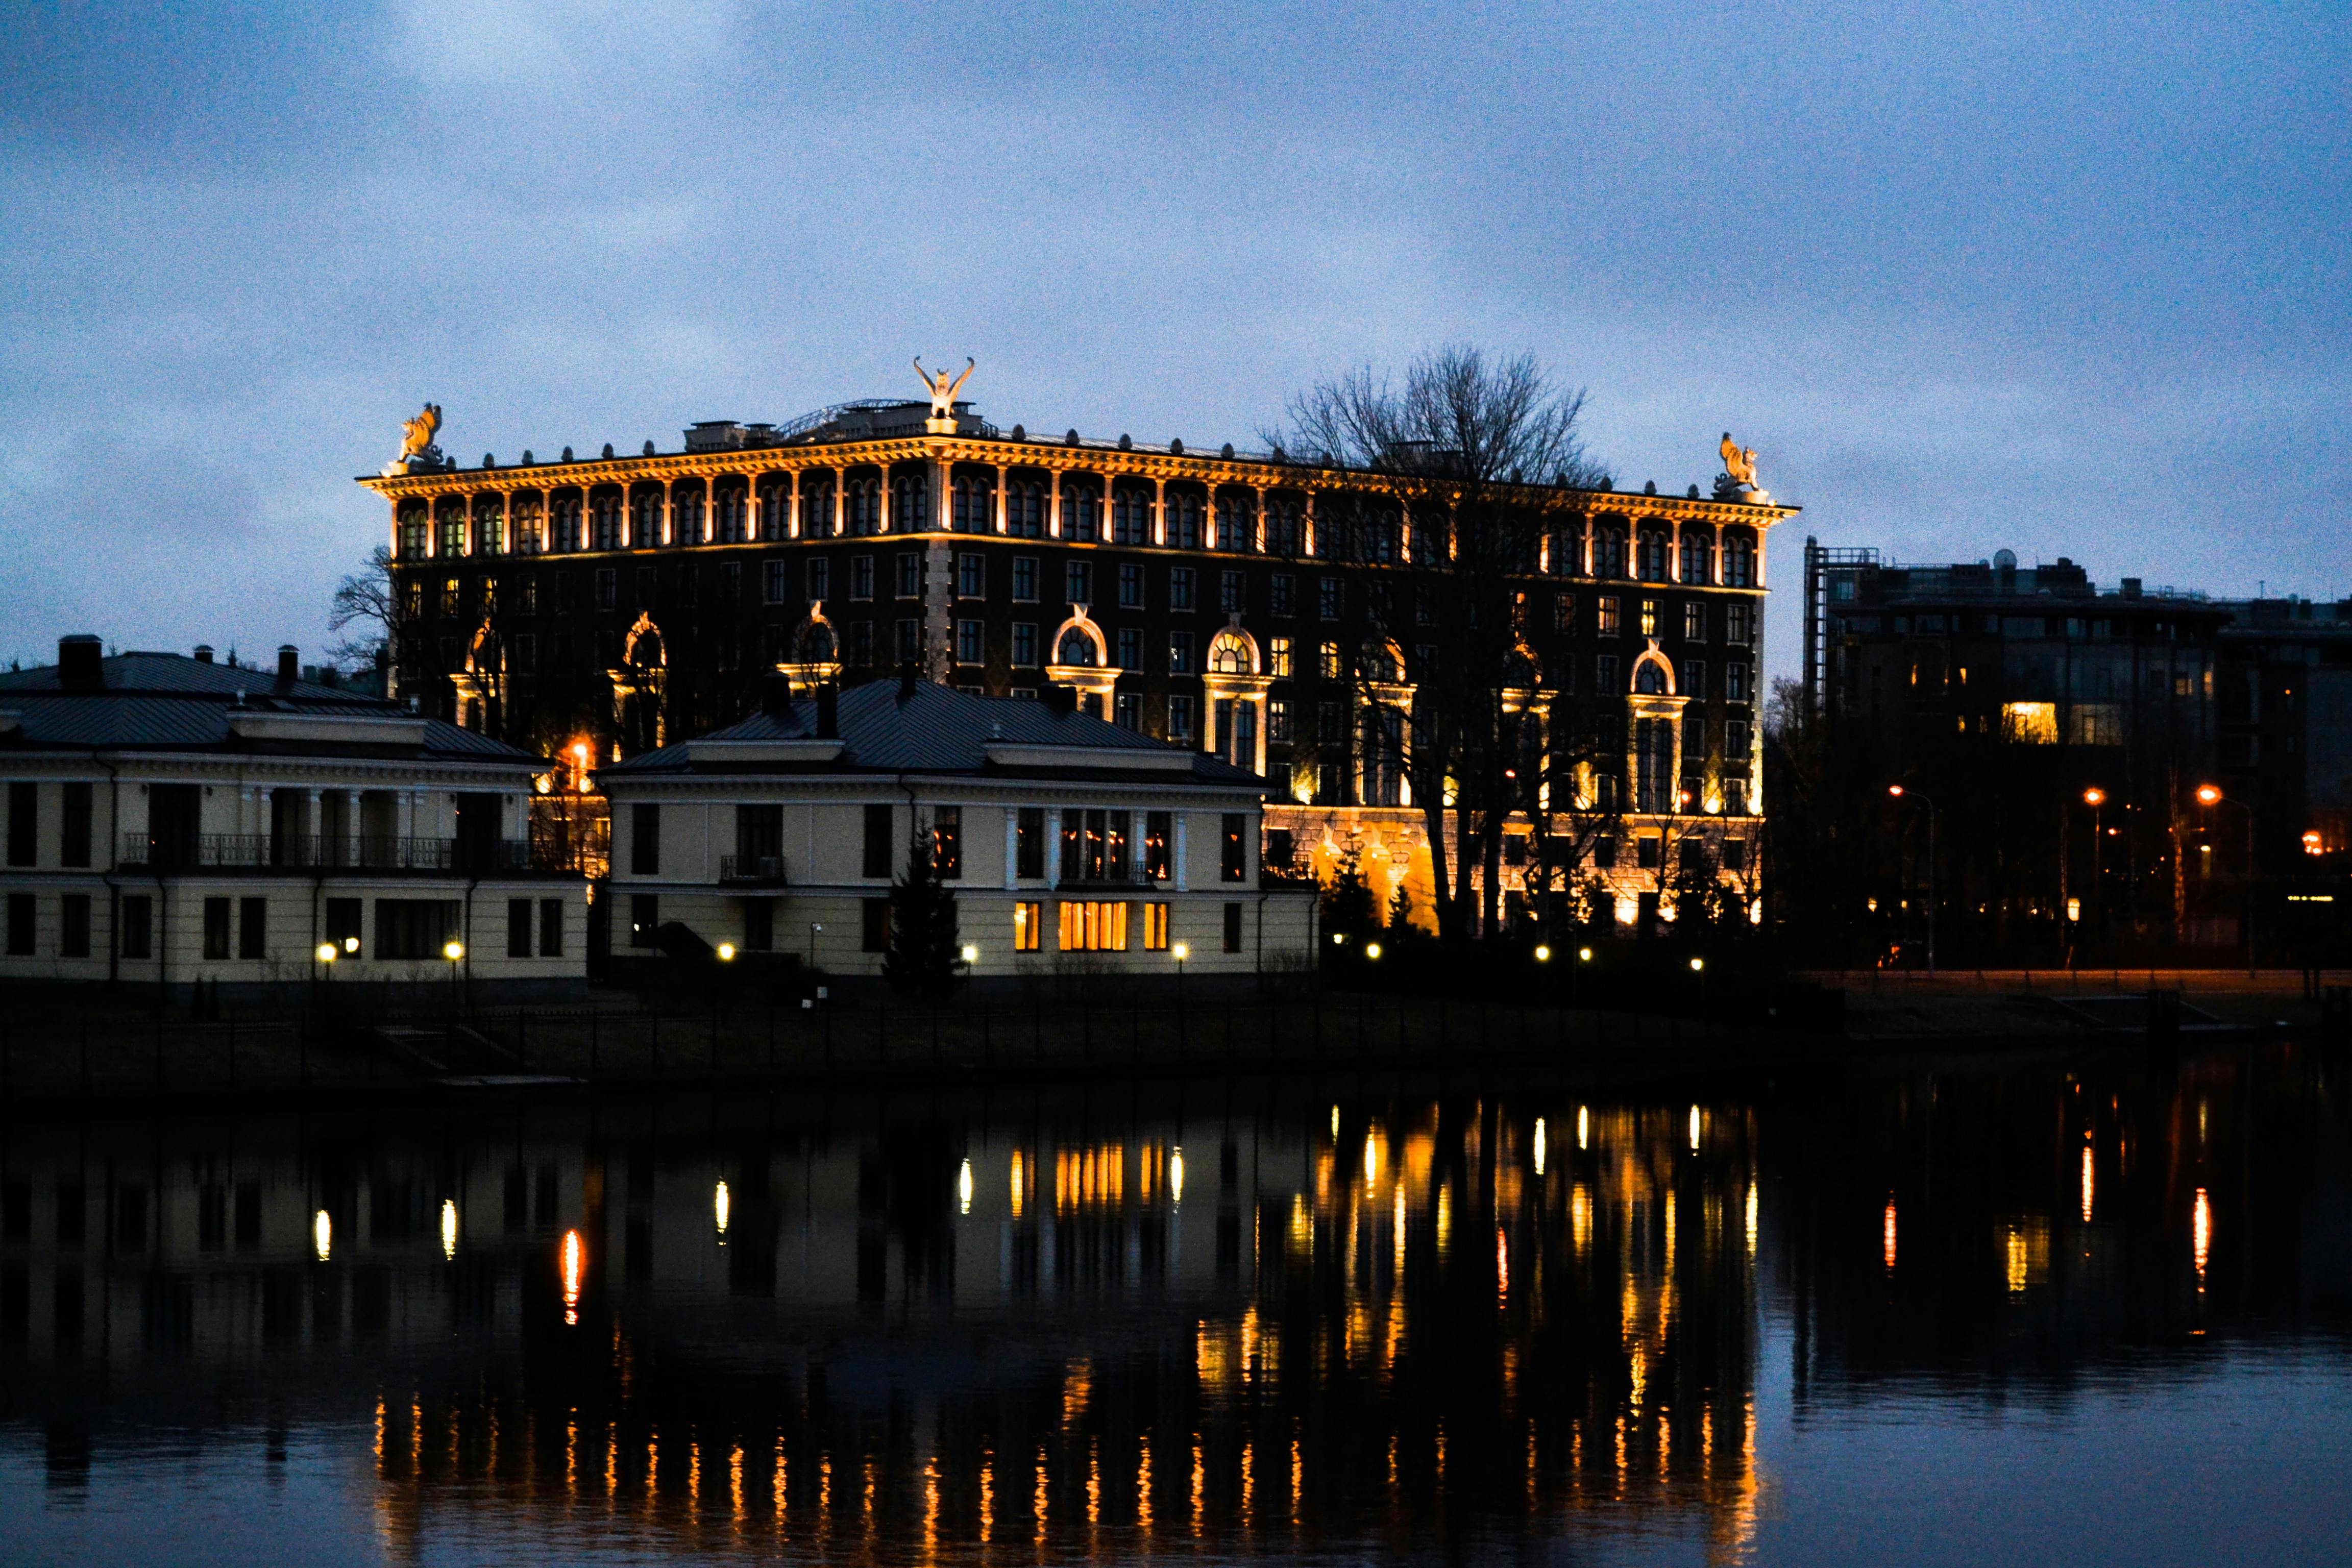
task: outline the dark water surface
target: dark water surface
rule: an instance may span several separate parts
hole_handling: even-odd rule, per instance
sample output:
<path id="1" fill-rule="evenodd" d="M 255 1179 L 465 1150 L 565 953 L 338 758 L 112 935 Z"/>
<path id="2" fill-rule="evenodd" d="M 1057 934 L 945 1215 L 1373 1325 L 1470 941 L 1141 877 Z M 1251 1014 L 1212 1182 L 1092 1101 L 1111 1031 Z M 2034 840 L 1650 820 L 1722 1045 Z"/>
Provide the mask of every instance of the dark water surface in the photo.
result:
<path id="1" fill-rule="evenodd" d="M 0 1552 L 8 1563 L 919 1561 L 1507 1559 L 1570 1563 L 2343 1563 L 2352 1544 L 2352 1144 L 2342 1058 L 2282 1045 L 2172 1067 L 2125 1056 L 2047 1066 L 1656 1079 L 1637 1089 L 1470 1078 L 573 1102 L 14 1124 L 0 1130 Z"/>

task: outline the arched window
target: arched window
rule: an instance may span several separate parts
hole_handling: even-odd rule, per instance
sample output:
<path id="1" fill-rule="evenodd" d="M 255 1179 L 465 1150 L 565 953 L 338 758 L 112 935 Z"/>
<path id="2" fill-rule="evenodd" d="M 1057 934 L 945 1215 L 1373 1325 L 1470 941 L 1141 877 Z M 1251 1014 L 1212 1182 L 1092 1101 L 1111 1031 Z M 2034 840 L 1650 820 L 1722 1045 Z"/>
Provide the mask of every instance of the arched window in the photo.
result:
<path id="1" fill-rule="evenodd" d="M 758 488 L 757 536 L 763 541 L 775 541 L 785 537 L 784 524 L 789 513 L 787 480 L 771 479 Z"/>
<path id="2" fill-rule="evenodd" d="M 831 479 L 803 474 L 798 486 L 800 536 L 803 538 L 828 538 L 834 535 L 836 522 L 835 481 Z"/>
<path id="3" fill-rule="evenodd" d="M 482 496 L 474 500 L 474 552 L 485 555 L 504 554 L 505 540 L 505 525 L 504 510 L 501 498 L 494 496 Z"/>
<path id="4" fill-rule="evenodd" d="M 543 524 L 541 498 L 536 495 L 524 495 L 514 498 L 511 502 L 513 520 L 513 546 L 518 553 L 535 554 L 548 548 Z"/>
<path id="5" fill-rule="evenodd" d="M 1216 674 L 1249 676 L 1255 673 L 1249 646 L 1243 638 L 1227 631 L 1219 633 L 1212 644 L 1209 658 L 1209 670 Z"/>
<path id="6" fill-rule="evenodd" d="M 635 548 L 646 548 L 659 543 L 664 508 L 661 491 L 646 488 L 633 493 L 631 503 L 629 544 Z"/>
<path id="7" fill-rule="evenodd" d="M 616 550 L 623 547 L 624 502 L 619 494 L 608 492 L 594 499 L 593 515 L 593 548 L 602 551 Z"/>
<path id="8" fill-rule="evenodd" d="M 853 536 L 869 536 L 878 532 L 880 526 L 880 481 L 869 477 L 851 480 L 846 490 L 847 532 Z"/>
<path id="9" fill-rule="evenodd" d="M 670 543 L 678 546 L 697 545 L 706 542 L 706 496 L 701 485 L 681 486 L 672 496 Z"/>
<path id="10" fill-rule="evenodd" d="M 1639 535 L 1639 575 L 1643 581 L 1662 582 L 1669 578 L 1670 547 L 1667 533 L 1662 529 L 1643 529 Z"/>
<path id="11" fill-rule="evenodd" d="M 1032 539 L 1043 537 L 1050 491 L 1045 484 L 1034 480 L 1013 480 L 1006 489 L 1006 531 L 1009 536 Z"/>
<path id="12" fill-rule="evenodd" d="M 582 501 L 577 492 L 555 497 L 550 503 L 550 530 L 547 548 L 552 552 L 573 552 L 584 547 L 580 530 Z"/>
<path id="13" fill-rule="evenodd" d="M 938 526 L 933 511 L 927 470 L 919 470 L 898 476 L 893 482 L 890 530 L 896 533 L 911 533 L 931 531 Z"/>
<path id="14" fill-rule="evenodd" d="M 1126 545 L 1149 545 L 1151 542 L 1150 521 L 1151 505 L 1150 492 L 1133 487 L 1114 487 L 1112 514 L 1112 543 Z"/>
<path id="15" fill-rule="evenodd" d="M 992 481 L 965 474 L 953 479 L 952 500 L 952 527 L 954 531 L 964 533 L 990 533 L 993 531 L 994 487 Z"/>
<path id="16" fill-rule="evenodd" d="M 1685 584 L 1707 584 L 1712 579 L 1712 540 L 1706 532 L 1694 529 L 1685 531 L 1682 537 L 1681 568 L 1680 578 Z"/>
<path id="17" fill-rule="evenodd" d="M 1197 550 L 1202 543 L 1202 498 L 1181 492 L 1169 495 L 1166 500 L 1166 544 L 1171 548 Z"/>
<path id="18" fill-rule="evenodd" d="M 1064 632 L 1057 647 L 1055 662 L 1065 666 L 1091 667 L 1097 662 L 1093 642 L 1079 626 L 1073 626 Z"/>
<path id="19" fill-rule="evenodd" d="M 1579 521 L 1565 524 L 1555 532 L 1551 540 L 1549 567 L 1554 575 L 1581 576 L 1585 571 L 1584 552 L 1584 526 Z"/>
<path id="20" fill-rule="evenodd" d="M 1668 695 L 1666 677 L 1655 659 L 1644 658 L 1636 667 L 1634 677 L 1634 689 L 1637 694 L 1657 696 Z"/>
<path id="21" fill-rule="evenodd" d="M 466 552 L 467 514 L 464 501 L 458 500 L 445 504 L 439 514 L 439 531 L 438 554 L 446 557 L 459 556 Z"/>
<path id="22" fill-rule="evenodd" d="M 827 663 L 838 658 L 838 639 L 830 623 L 814 620 L 803 626 L 796 641 L 795 652 L 797 661 L 803 663 Z"/>
<path id="23" fill-rule="evenodd" d="M 428 553 L 430 529 L 429 512 L 422 503 L 404 506 L 399 514 L 399 553 L 403 559 L 422 559 Z"/>
<path id="24" fill-rule="evenodd" d="M 1736 533 L 1726 538 L 1724 544 L 1723 577 L 1726 586 L 1750 587 L 1755 584 L 1755 546 L 1751 537 Z"/>
<path id="25" fill-rule="evenodd" d="M 1099 540 L 1101 521 L 1101 497 L 1091 481 L 1075 480 L 1066 477 L 1063 483 L 1062 499 L 1062 537 L 1068 541 L 1091 542 Z"/>
<path id="26" fill-rule="evenodd" d="M 1282 555 L 1295 555 L 1298 552 L 1302 528 L 1301 510 L 1297 500 L 1286 498 L 1274 498 L 1267 502 L 1265 510 L 1265 547 L 1268 552 Z"/>
<path id="27" fill-rule="evenodd" d="M 1598 578 L 1622 578 L 1625 574 L 1625 540 L 1623 531 L 1619 526 L 1604 524 L 1595 530 L 1592 542 L 1591 574 Z"/>
<path id="28" fill-rule="evenodd" d="M 1253 548 L 1255 523 L 1253 499 L 1244 492 L 1222 494 L 1215 501 L 1215 549 L 1226 552 L 1247 552 Z"/>
<path id="29" fill-rule="evenodd" d="M 749 538 L 747 527 L 750 498 L 748 489 L 730 486 L 714 491 L 712 498 L 712 535 L 719 542 L 744 542 Z"/>

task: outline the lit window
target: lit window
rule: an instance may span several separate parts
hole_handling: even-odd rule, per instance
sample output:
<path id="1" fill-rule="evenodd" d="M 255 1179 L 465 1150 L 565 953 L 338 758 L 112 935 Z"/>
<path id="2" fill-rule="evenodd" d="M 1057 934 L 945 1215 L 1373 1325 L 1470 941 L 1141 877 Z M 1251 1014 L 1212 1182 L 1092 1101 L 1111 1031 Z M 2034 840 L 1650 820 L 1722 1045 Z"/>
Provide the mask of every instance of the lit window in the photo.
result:
<path id="1" fill-rule="evenodd" d="M 1275 637 L 1268 640 L 1268 674 L 1276 679 L 1288 679 L 1293 675 L 1292 639 L 1286 637 Z"/>
<path id="2" fill-rule="evenodd" d="M 1094 900 L 1066 900 L 1059 902 L 1059 943 L 1061 951 L 1128 951 L 1129 905 L 1123 901 Z"/>
<path id="3" fill-rule="evenodd" d="M 1152 952 L 1166 951 L 1169 946 L 1169 925 L 1170 905 L 1163 902 L 1144 903 L 1144 950 Z"/>
<path id="4" fill-rule="evenodd" d="M 2002 704 L 2003 738 L 2014 743 L 2055 744 L 2059 737 L 2055 703 L 2046 701 L 2012 701 Z"/>
<path id="5" fill-rule="evenodd" d="M 1042 925 L 1041 904 L 1034 901 L 1016 901 L 1013 906 L 1013 947 L 1016 952 L 1038 952 L 1042 945 Z"/>

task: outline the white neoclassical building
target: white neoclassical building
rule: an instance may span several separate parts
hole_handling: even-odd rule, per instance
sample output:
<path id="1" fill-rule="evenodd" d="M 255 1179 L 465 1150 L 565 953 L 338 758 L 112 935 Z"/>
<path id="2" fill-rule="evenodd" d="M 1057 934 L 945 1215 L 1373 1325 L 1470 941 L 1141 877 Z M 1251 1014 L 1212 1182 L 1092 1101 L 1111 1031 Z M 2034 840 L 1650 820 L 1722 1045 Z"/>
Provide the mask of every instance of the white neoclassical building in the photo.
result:
<path id="1" fill-rule="evenodd" d="M 612 917 L 616 957 L 630 944 L 650 954 L 664 925 L 681 924 L 712 947 L 795 953 L 832 974 L 877 975 L 888 948 L 889 892 L 910 854 L 926 849 L 957 900 L 960 936 L 977 977 L 1074 973 L 1236 974 L 1304 967 L 1312 952 L 1312 888 L 1260 877 L 1262 777 L 1197 748 L 1164 743 L 1058 701 L 980 697 L 916 679 L 798 695 L 782 675 L 768 680 L 761 711 L 739 723 L 598 771 L 614 812 Z M 1085 638 L 1085 618 L 1076 616 L 1064 638 Z"/>
<path id="2" fill-rule="evenodd" d="M 5 799 L 5 864 L 0 864 L 0 978 L 188 987 L 204 981 L 235 993 L 324 983 L 466 984 L 477 996 L 563 994 L 584 989 L 589 886 L 578 872 L 533 867 L 530 801 L 549 764 L 509 745 L 378 699 L 300 679 L 294 648 L 281 648 L 276 673 L 163 652 L 104 657 L 95 637 L 67 637 L 57 665 L 0 675 L 0 794 Z"/>

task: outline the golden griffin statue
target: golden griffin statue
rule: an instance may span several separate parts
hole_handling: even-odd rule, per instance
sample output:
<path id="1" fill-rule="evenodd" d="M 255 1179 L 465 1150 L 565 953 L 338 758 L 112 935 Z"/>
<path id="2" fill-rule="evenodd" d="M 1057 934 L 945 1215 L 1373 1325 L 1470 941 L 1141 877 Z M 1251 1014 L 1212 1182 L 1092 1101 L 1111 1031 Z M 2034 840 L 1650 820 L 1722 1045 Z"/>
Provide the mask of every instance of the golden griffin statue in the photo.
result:
<path id="1" fill-rule="evenodd" d="M 935 421 L 952 420 L 954 402 L 959 392 L 972 372 L 975 363 L 969 355 L 964 372 L 956 374 L 943 370 L 934 374 L 924 370 L 918 357 L 913 363 L 927 389 L 931 407 L 930 418 Z"/>
<path id="2" fill-rule="evenodd" d="M 404 437 L 398 460 L 404 461 L 433 450 L 436 435 L 442 422 L 440 405 L 426 403 L 418 415 L 404 422 Z"/>
<path id="3" fill-rule="evenodd" d="M 1737 484 L 1757 488 L 1754 448 L 1740 448 L 1727 431 L 1722 437 L 1720 449 L 1726 475 Z"/>

